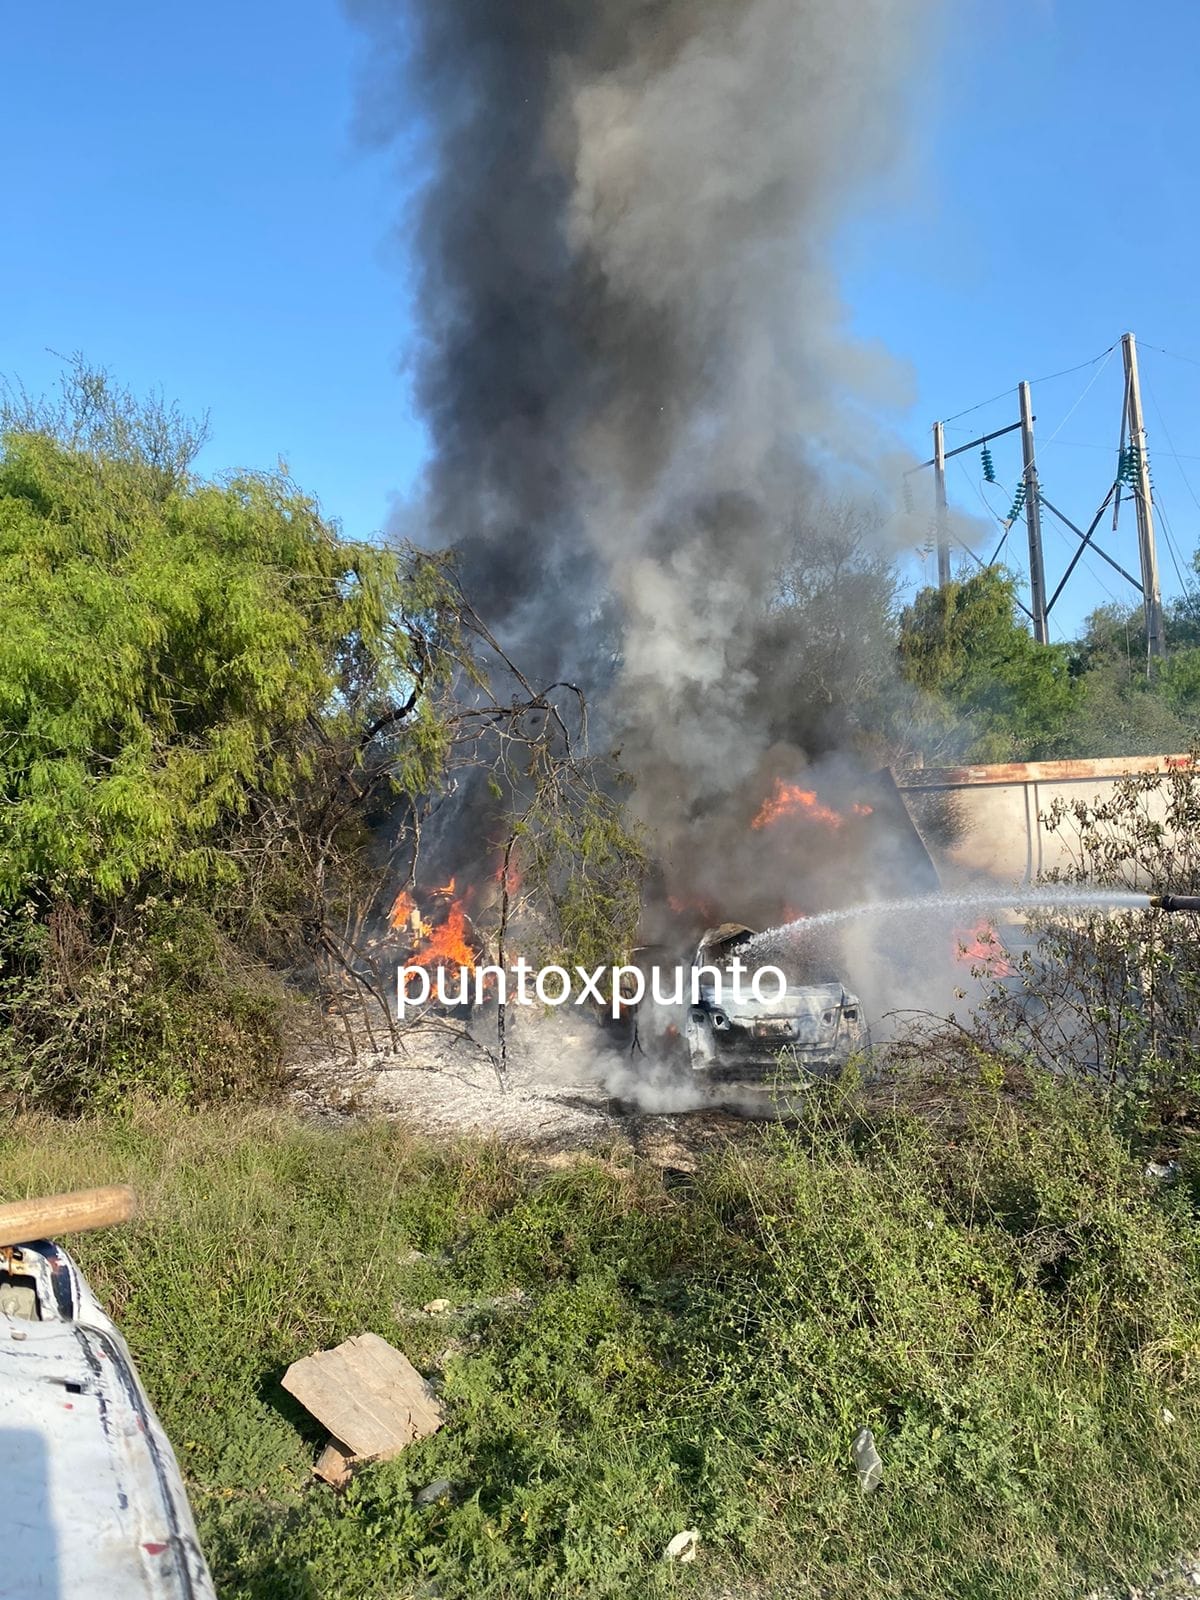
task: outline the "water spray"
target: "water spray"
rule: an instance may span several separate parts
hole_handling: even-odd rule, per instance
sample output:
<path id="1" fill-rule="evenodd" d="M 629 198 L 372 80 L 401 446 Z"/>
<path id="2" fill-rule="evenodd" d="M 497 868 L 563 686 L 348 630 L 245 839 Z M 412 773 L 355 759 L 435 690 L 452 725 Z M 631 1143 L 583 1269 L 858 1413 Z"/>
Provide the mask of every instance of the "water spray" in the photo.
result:
<path id="1" fill-rule="evenodd" d="M 999 886 L 956 892 L 942 892 L 860 905 L 822 913 L 761 932 L 748 942 L 745 950 L 758 957 L 771 947 L 807 940 L 860 919 L 886 919 L 954 916 L 965 911 L 994 912 L 1002 909 L 1079 915 L 1091 910 L 1147 910 L 1152 904 L 1167 910 L 1200 910 L 1200 897 L 1162 896 L 1155 899 L 1144 892 L 1053 883 L 1009 890 Z"/>

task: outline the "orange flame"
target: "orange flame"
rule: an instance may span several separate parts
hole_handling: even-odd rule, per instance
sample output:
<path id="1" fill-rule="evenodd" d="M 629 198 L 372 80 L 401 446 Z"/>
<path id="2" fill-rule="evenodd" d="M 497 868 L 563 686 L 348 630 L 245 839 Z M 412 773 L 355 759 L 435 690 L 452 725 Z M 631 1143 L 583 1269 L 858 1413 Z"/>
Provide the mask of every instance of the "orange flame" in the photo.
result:
<path id="1" fill-rule="evenodd" d="M 431 926 L 421 915 L 411 894 L 402 889 L 397 895 L 390 910 L 388 918 L 390 929 L 398 932 L 405 928 L 413 937 L 421 939 L 427 938 L 431 931 Z"/>
<path id="2" fill-rule="evenodd" d="M 983 968 L 988 976 L 999 978 L 1010 976 L 1014 970 L 992 924 L 985 920 L 969 930 L 958 930 L 954 937 L 954 959 L 960 963 Z"/>
<path id="3" fill-rule="evenodd" d="M 773 825 L 786 816 L 803 815 L 830 828 L 842 828 L 848 817 L 819 802 L 816 792 L 776 779 L 774 794 L 765 801 L 750 825 L 756 830 Z M 857 816 L 867 816 L 873 814 L 870 806 L 854 803 L 851 814 Z"/>
<path id="4" fill-rule="evenodd" d="M 428 968 L 432 973 L 444 969 L 474 972 L 476 967 L 476 952 L 473 946 L 471 930 L 463 901 L 453 897 L 456 885 L 453 877 L 448 883 L 427 891 L 429 896 L 451 901 L 438 921 L 436 912 L 426 917 L 420 910 L 413 895 L 406 888 L 398 892 L 389 911 L 388 921 L 391 929 L 413 947 L 407 959 L 407 966 Z"/>
<path id="5" fill-rule="evenodd" d="M 473 972 L 476 964 L 475 953 L 468 940 L 467 919 L 461 904 L 455 901 L 444 921 L 431 929 L 424 944 L 410 959 L 410 965 L 432 968 L 463 968 Z"/>

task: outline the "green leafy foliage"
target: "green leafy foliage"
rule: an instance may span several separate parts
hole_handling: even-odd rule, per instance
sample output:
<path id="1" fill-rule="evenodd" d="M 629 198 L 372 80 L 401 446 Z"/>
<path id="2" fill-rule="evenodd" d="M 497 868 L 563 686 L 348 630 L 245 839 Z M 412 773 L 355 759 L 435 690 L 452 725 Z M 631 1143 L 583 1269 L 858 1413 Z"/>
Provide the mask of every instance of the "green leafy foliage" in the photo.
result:
<path id="1" fill-rule="evenodd" d="M 403 692 L 419 664 L 409 635 L 396 622 L 411 601 L 396 556 L 342 541 L 310 501 L 283 477 L 242 476 L 218 486 L 165 475 L 141 456 L 9 427 L 0 454 L 0 602 L 6 621 L 0 643 L 0 905 L 12 906 L 31 891 L 80 899 L 119 896 L 147 881 L 187 888 L 237 873 L 226 845 L 230 825 L 250 810 L 254 796 L 281 797 L 305 781 L 312 771 L 313 727 L 333 735 L 364 714 L 362 681 L 379 704 Z"/>
<path id="2" fill-rule="evenodd" d="M 414 870 L 423 814 L 472 770 L 493 802 L 473 823 L 527 880 L 525 895 L 570 959 L 610 960 L 634 942 L 643 854 L 621 811 L 613 764 L 588 756 L 584 697 L 574 692 L 571 717 L 526 680 L 468 606 L 445 559 L 347 541 L 283 472 L 202 481 L 189 468 L 202 432 L 155 399 L 142 403 L 77 361 L 56 406 L 11 397 L 0 408 L 0 749 L 0 1096 L 75 1110 L 135 1087 L 204 1100 L 278 1085 L 288 1023 L 308 1004 L 314 1028 L 331 967 L 338 985 L 363 979 L 389 1033 L 394 1025 L 384 985 L 370 979 L 381 879 Z"/>
<path id="3" fill-rule="evenodd" d="M 323 900 L 347 859 L 365 848 L 367 818 L 380 793 L 411 798 L 438 786 L 449 742 L 439 697 L 449 679 L 457 618 L 451 584 L 436 560 L 347 542 L 285 475 L 241 475 L 213 484 L 188 472 L 200 432 L 154 400 L 142 405 L 78 362 L 57 408 L 10 399 L 0 415 L 0 805 L 0 1085 L 11 1095 L 73 1106 L 131 1085 L 205 1097 L 278 1082 L 287 1004 L 269 968 L 303 963 L 304 928 L 320 925 Z"/>
<path id="4" fill-rule="evenodd" d="M 960 757 L 988 761 L 1036 759 L 1065 753 L 1070 744 L 1077 691 L 1066 646 L 1039 646 L 1018 618 L 1014 580 L 990 567 L 944 588 L 922 590 L 901 616 L 898 649 L 902 675 L 941 707 L 951 746 Z"/>
<path id="5" fill-rule="evenodd" d="M 1200 1099 L 1200 988 L 1194 919 L 1149 909 L 1104 909 L 1071 912 L 1048 908 L 1030 920 L 1028 943 L 1011 978 L 983 980 L 986 996 L 973 1021 L 973 1043 L 1010 1066 L 1026 1063 L 1099 1084 L 1131 1125 L 1161 1127 L 1192 1119 Z M 1046 815 L 1047 826 L 1057 833 L 1069 864 L 1059 875 L 1070 884 L 1193 894 L 1200 892 L 1200 768 L 1186 756 L 1166 771 L 1130 775 L 1116 782 L 1103 798 L 1053 802 Z"/>
<path id="6" fill-rule="evenodd" d="M 183 1101 L 265 1097 L 278 1092 L 286 1076 L 285 1043 L 298 1003 L 275 975 L 236 949 L 211 912 L 192 906 L 147 898 L 110 926 L 106 941 L 98 942 L 94 928 L 69 902 L 61 902 L 41 921 L 28 905 L 4 923 L 4 969 L 0 974 L 0 1015 L 8 1023 L 0 1032 L 0 1093 L 12 1103 L 43 1102 L 69 1110 L 113 1104 L 133 1089 Z"/>
<path id="7" fill-rule="evenodd" d="M 636 941 L 641 915 L 641 887 L 647 859 L 643 840 L 626 818 L 619 799 L 573 772 L 569 777 L 553 770 L 546 772 L 516 824 L 512 838 L 515 855 L 522 864 L 522 888 L 550 913 L 540 940 L 542 964 L 579 962 L 589 967 L 628 958 Z"/>
<path id="8" fill-rule="evenodd" d="M 685 1184 L 619 1148 L 550 1171 L 493 1144 L 436 1148 L 390 1124 L 328 1131 L 271 1118 L 149 1109 L 72 1125 L 21 1121 L 0 1153 L 0 1187 L 12 1194 L 126 1179 L 144 1195 L 135 1225 L 79 1240 L 78 1257 L 122 1326 L 184 1467 L 219 1590 L 231 1600 L 416 1596 L 432 1580 L 446 1596 L 549 1597 L 729 1593 L 781 1597 L 811 1587 L 835 1599 L 861 1595 L 865 1572 L 881 1595 L 1044 1596 L 1138 1582 L 1200 1536 L 1191 1484 L 1200 1461 L 1200 1286 L 1194 1153 L 1185 1137 L 1178 1184 L 1152 1184 L 1095 1103 L 1049 1082 L 1019 1107 L 982 1090 L 961 1090 L 951 1140 L 942 1128 L 819 1093 L 799 1126 L 753 1133 L 703 1159 Z M 447 1420 L 439 1434 L 362 1473 L 342 1497 L 310 1479 L 321 1432 L 278 1385 L 290 1361 L 370 1327 L 440 1381 Z M 865 1498 L 855 1480 L 849 1444 L 860 1426 L 873 1428 L 884 1463 L 884 1489 Z M 687 1526 L 701 1531 L 700 1560 L 686 1572 L 663 1561 L 667 1540 Z M 425 1506 L 416 1494 L 438 1478 L 452 1488 Z M 420 1311 L 435 1296 L 451 1302 L 445 1317 Z"/>
<path id="9" fill-rule="evenodd" d="M 1190 747 L 1200 722 L 1200 627 L 1197 622 L 1195 596 L 1189 593 L 1165 606 L 1165 630 L 1169 646 L 1167 660 L 1152 664 L 1148 661 L 1142 608 L 1110 605 L 1099 608 L 1089 617 L 1082 637 L 1073 648 L 1081 696 L 1075 720 L 1074 748 L 1094 756 L 1183 752 Z"/>

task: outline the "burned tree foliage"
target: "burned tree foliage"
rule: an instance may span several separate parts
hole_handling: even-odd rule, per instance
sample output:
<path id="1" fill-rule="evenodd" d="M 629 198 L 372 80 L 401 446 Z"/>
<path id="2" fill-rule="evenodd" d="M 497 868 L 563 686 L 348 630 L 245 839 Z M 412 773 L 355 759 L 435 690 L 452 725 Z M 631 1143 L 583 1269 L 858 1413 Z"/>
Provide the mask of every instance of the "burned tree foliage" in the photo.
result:
<path id="1" fill-rule="evenodd" d="M 466 970 L 467 997 L 483 992 L 469 981 L 479 968 L 506 966 L 516 949 L 539 964 L 618 962 L 627 956 L 636 935 L 646 857 L 642 842 L 622 811 L 624 778 L 615 759 L 590 752 L 587 701 L 579 686 L 561 681 L 540 688 L 525 675 L 456 587 L 453 670 L 436 706 L 445 751 L 437 782 L 415 791 L 397 779 L 395 751 L 403 746 L 404 720 L 373 751 L 362 799 L 377 849 L 346 854 L 331 848 L 340 890 L 333 900 L 341 921 L 326 917 L 319 932 L 325 991 L 353 1052 L 362 1038 L 370 1048 L 401 1043 L 406 1027 L 440 1027 L 449 1005 L 424 1008 L 400 1021 L 394 1001 L 398 967 L 408 960 L 435 970 Z M 497 1006 L 495 1045 L 474 1038 L 504 1078 L 506 1057 L 505 1006 Z"/>

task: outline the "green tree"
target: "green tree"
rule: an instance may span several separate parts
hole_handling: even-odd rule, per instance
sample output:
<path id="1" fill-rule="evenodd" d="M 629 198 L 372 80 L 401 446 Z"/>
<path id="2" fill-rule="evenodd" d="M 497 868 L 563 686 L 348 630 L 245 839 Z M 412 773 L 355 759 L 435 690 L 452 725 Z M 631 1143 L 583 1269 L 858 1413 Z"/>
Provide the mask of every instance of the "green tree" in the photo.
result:
<path id="1" fill-rule="evenodd" d="M 1111 604 L 1097 609 L 1088 618 L 1075 650 L 1080 689 L 1073 748 L 1080 754 L 1095 756 L 1135 755 L 1185 751 L 1193 745 L 1200 722 L 1200 652 L 1194 616 L 1195 597 L 1184 596 L 1167 603 L 1166 616 L 1167 659 L 1153 665 L 1148 661 L 1142 606 Z"/>
<path id="2" fill-rule="evenodd" d="M 262 801 L 284 796 L 312 777 L 318 748 L 355 739 L 427 674 L 446 602 L 427 566 L 344 540 L 284 476 L 242 475 L 217 485 L 190 478 L 182 463 L 184 439 L 166 445 L 169 465 L 148 451 L 128 397 L 110 395 L 111 427 L 81 443 L 60 433 L 9 425 L 0 446 L 0 714 L 0 905 L 12 906 L 29 893 L 110 898 L 147 883 L 176 888 L 237 874 L 232 825 Z M 422 756 L 403 776 L 417 786 L 434 777 L 438 741 L 409 737 Z M 417 724 L 433 715 L 430 697 L 417 697 L 410 710 Z"/>
<path id="3" fill-rule="evenodd" d="M 192 1096 L 230 1093 L 283 1056 L 283 1014 L 329 979 L 362 983 L 393 1023 L 375 957 L 379 894 L 414 876 L 424 814 L 449 789 L 488 795 L 467 830 L 484 856 L 508 839 L 512 867 L 529 866 L 548 928 L 572 946 L 617 953 L 632 940 L 642 853 L 621 819 L 611 765 L 588 756 L 582 696 L 575 714 L 526 680 L 470 608 L 446 559 L 348 541 L 284 472 L 202 480 L 190 466 L 203 432 L 156 399 L 144 404 L 77 362 L 56 406 L 9 395 L 0 413 L 0 1065 L 10 1087 L 69 1109 L 132 1081 Z"/>
<path id="4" fill-rule="evenodd" d="M 265 965 L 296 966 L 305 929 L 320 926 L 340 855 L 352 857 L 374 796 L 434 789 L 444 767 L 448 736 L 442 696 L 455 658 L 457 595 L 437 562 L 346 541 L 284 474 L 240 474 L 218 483 L 202 481 L 189 467 L 203 432 L 157 401 L 143 404 L 77 362 L 55 407 L 10 395 L 0 415 L 0 975 L 0 1063 L 25 1096 L 78 1105 L 108 1076 L 187 1093 L 222 1093 L 281 1057 L 283 996 Z"/>
<path id="5" fill-rule="evenodd" d="M 992 761 L 1035 759 L 1064 754 L 1071 742 L 1077 691 L 1066 646 L 1040 646 L 1019 619 L 1014 580 L 994 566 L 940 589 L 923 589 L 901 615 L 898 648 L 902 676 L 930 699 L 942 749 L 965 759 Z"/>

